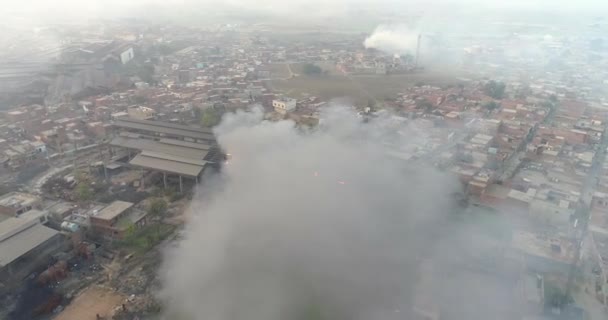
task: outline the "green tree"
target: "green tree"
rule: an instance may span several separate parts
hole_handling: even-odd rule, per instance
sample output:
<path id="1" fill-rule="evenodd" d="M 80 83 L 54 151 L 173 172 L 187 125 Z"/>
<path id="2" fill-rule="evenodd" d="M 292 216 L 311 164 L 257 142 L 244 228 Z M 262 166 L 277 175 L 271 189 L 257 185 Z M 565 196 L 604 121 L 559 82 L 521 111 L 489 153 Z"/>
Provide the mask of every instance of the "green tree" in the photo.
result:
<path id="1" fill-rule="evenodd" d="M 168 206 L 167 202 L 162 198 L 158 197 L 160 198 L 156 198 L 152 199 L 148 206 L 148 213 L 153 216 L 160 216 L 165 214 L 167 210 Z"/>
<path id="2" fill-rule="evenodd" d="M 370 99 L 372 98 L 368 99 L 367 109 L 368 107 L 371 111 L 375 110 L 376 104 L 376 102 L 372 99 Z"/>
<path id="3" fill-rule="evenodd" d="M 323 73 L 323 69 L 318 66 L 314 64 L 308 63 L 307 63 L 303 65 L 303 67 L 302 72 L 307 75 L 318 75 Z"/>
<path id="4" fill-rule="evenodd" d="M 548 108 L 552 108 L 554 107 L 554 103 L 548 100 L 546 100 L 541 102 L 540 101 L 540 105 L 543 107 Z"/>
<path id="5" fill-rule="evenodd" d="M 163 55 L 167 55 L 171 54 L 174 50 L 168 45 L 164 44 L 162 44 L 158 46 L 158 51 Z"/>
<path id="6" fill-rule="evenodd" d="M 495 99 L 499 100 L 503 98 L 505 93 L 506 86 L 504 83 L 497 81 L 491 80 L 485 84 L 483 90 L 485 94 Z"/>
<path id="7" fill-rule="evenodd" d="M 126 240 L 131 239 L 133 239 L 136 233 L 136 229 L 137 231 L 135 224 L 131 223 L 127 226 L 125 233 L 125 238 Z"/>
<path id="8" fill-rule="evenodd" d="M 142 105 L 146 103 L 147 102 L 147 98 L 143 96 L 137 95 L 138 96 L 134 96 L 133 99 L 132 99 L 135 104 Z"/>
<path id="9" fill-rule="evenodd" d="M 202 110 L 200 121 L 201 121 L 201 125 L 205 127 L 211 127 L 215 126 L 220 123 L 221 117 L 220 113 L 216 110 L 212 108 L 209 108 L 203 111 Z"/>
<path id="10" fill-rule="evenodd" d="M 490 111 L 492 111 L 499 108 L 500 106 L 500 104 L 495 101 L 491 101 L 484 104 L 483 107 Z"/>
<path id="11" fill-rule="evenodd" d="M 434 107 L 433 103 L 432 103 L 427 99 L 421 99 L 416 101 L 416 109 L 423 109 L 426 113 L 431 112 Z"/>
<path id="12" fill-rule="evenodd" d="M 81 202 L 85 202 L 89 201 L 93 199 L 93 192 L 90 186 L 85 182 L 79 182 L 74 191 L 75 199 Z"/>
<path id="13" fill-rule="evenodd" d="M 89 178 L 87 174 L 84 171 L 77 169 L 73 171 L 74 180 L 79 184 L 88 182 Z"/>
<path id="14" fill-rule="evenodd" d="M 196 107 L 192 109 L 192 113 L 194 118 L 197 119 L 201 119 L 202 115 L 202 112 L 200 108 Z"/>
<path id="15" fill-rule="evenodd" d="M 545 302 L 548 306 L 557 308 L 561 308 L 565 306 L 574 302 L 573 297 L 565 292 L 565 291 L 555 284 L 549 282 L 545 282 L 544 289 Z"/>
<path id="16" fill-rule="evenodd" d="M 549 97 L 549 101 L 553 102 L 551 103 L 556 103 L 558 100 L 557 96 L 555 94 L 551 94 Z"/>
<path id="17" fill-rule="evenodd" d="M 145 64 L 138 66 L 136 71 L 136 75 L 145 82 L 149 83 L 153 83 L 154 81 L 154 76 L 155 70 L 154 65 L 150 64 Z"/>

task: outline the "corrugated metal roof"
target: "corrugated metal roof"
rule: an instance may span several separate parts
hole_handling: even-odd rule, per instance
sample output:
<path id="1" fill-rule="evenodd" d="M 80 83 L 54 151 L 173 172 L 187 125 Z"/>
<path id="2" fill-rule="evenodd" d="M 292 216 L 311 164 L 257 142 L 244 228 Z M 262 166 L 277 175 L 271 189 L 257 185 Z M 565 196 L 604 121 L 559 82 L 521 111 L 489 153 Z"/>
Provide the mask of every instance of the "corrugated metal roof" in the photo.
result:
<path id="1" fill-rule="evenodd" d="M 135 139 L 123 137 L 115 137 L 110 143 L 110 145 L 139 150 L 172 155 L 177 155 L 192 159 L 203 160 L 207 155 L 208 151 L 174 144 L 163 143 L 147 139 Z"/>
<path id="2" fill-rule="evenodd" d="M 154 126 L 170 128 L 202 133 L 213 134 L 213 130 L 211 128 L 205 127 L 204 128 L 185 125 L 175 124 L 175 123 L 159 121 L 145 120 L 130 118 L 125 118 L 120 120 L 124 121 L 141 124 L 153 125 Z"/>
<path id="3" fill-rule="evenodd" d="M 175 145 L 187 147 L 197 149 L 203 150 L 207 150 L 211 149 L 211 146 L 207 144 L 203 144 L 199 143 L 185 141 L 172 139 L 168 139 L 164 138 L 166 139 L 160 139 L 159 142 L 165 144 Z"/>
<path id="4" fill-rule="evenodd" d="M 0 241 L 4 241 L 4 240 L 9 238 L 25 229 L 26 229 L 37 223 L 41 217 L 45 216 L 47 213 L 42 211 L 36 210 L 31 210 L 24 213 L 17 217 L 10 217 L 1 221 L 0 226 Z"/>
<path id="5" fill-rule="evenodd" d="M 214 141 L 216 139 L 212 133 L 204 132 L 197 131 L 193 129 L 188 127 L 184 128 L 186 126 L 180 126 L 180 128 L 169 127 L 165 125 L 158 125 L 153 121 L 147 121 L 144 123 L 142 123 L 143 120 L 139 120 L 136 122 L 130 120 L 126 121 L 122 119 L 115 121 L 114 125 L 118 127 L 130 129 L 140 130 L 159 133 L 190 138 L 210 141 Z"/>
<path id="6" fill-rule="evenodd" d="M 40 224 L 36 224 L 6 239 L 0 243 L 0 266 L 4 267 L 12 262 L 50 239 L 58 233 L 58 231 L 51 229 Z"/>
<path id="7" fill-rule="evenodd" d="M 197 159 L 193 159 L 176 155 L 172 155 L 147 151 L 144 151 L 140 154 L 143 156 L 160 159 L 169 160 L 181 163 L 191 164 L 195 165 L 204 166 L 206 163 L 206 161 Z"/>
<path id="8" fill-rule="evenodd" d="M 139 154 L 130 161 L 131 165 L 137 166 L 145 168 L 150 169 L 192 177 L 197 177 L 201 172 L 203 170 L 204 166 L 179 162 L 160 158 L 156 158 L 143 155 L 144 154 Z"/>

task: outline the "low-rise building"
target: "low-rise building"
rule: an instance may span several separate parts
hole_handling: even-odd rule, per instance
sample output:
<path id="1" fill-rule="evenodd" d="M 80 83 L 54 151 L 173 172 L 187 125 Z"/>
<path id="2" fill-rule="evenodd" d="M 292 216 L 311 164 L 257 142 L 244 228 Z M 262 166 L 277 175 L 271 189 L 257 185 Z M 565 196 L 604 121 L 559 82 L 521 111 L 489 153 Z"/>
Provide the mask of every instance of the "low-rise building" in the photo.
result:
<path id="1" fill-rule="evenodd" d="M 49 262 L 50 257 L 63 248 L 65 238 L 56 230 L 43 226 L 47 219 L 48 213 L 44 211 L 34 210 L 30 210 L 17 217 L 4 215 L 0 215 L 0 281 L 6 283 L 22 279 L 30 273 Z"/>
<path id="2" fill-rule="evenodd" d="M 4 156 L 7 160 L 7 165 L 13 168 L 19 168 L 23 166 L 36 160 L 44 160 L 47 155 L 46 144 L 40 141 L 26 141 L 28 140 L 17 143 L 8 145 L 3 151 Z"/>
<path id="3" fill-rule="evenodd" d="M 566 238 L 556 235 L 550 237 L 546 235 L 542 235 L 521 231 L 513 233 L 512 245 L 513 249 L 523 254 L 526 259 L 526 263 L 530 271 L 541 273 L 558 273 L 566 275 L 570 269 L 570 265 L 576 252 L 574 243 Z"/>
<path id="4" fill-rule="evenodd" d="M 281 99 L 273 100 L 272 103 L 273 107 L 275 111 L 281 114 L 285 114 L 288 112 L 295 111 L 296 109 L 297 102 L 295 99 L 287 98 L 283 98 Z"/>
<path id="5" fill-rule="evenodd" d="M 144 226 L 147 222 L 147 213 L 133 208 L 134 204 L 130 202 L 120 201 L 114 201 L 100 211 L 95 215 L 90 216 L 90 225 L 93 232 L 96 235 L 107 240 L 120 239 L 124 237 L 127 231 L 131 226 L 140 227 Z"/>
<path id="6" fill-rule="evenodd" d="M 11 192 L 0 197 L 0 214 L 11 216 L 18 216 L 24 213 L 37 207 L 40 203 L 41 199 L 34 195 L 25 193 L 15 192 Z"/>

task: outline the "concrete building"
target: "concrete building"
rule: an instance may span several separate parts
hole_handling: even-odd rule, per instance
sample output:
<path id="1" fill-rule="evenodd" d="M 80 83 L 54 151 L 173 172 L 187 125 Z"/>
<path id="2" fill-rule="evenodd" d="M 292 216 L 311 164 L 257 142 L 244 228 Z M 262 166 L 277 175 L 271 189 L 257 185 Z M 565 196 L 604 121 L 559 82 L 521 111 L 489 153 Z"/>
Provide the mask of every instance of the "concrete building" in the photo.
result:
<path id="1" fill-rule="evenodd" d="M 128 116 L 131 118 L 141 120 L 148 120 L 152 119 L 156 115 L 156 111 L 153 109 L 148 107 L 142 106 L 131 106 L 127 108 L 127 110 Z"/>
<path id="2" fill-rule="evenodd" d="M 513 233 L 512 244 L 512 248 L 524 255 L 528 269 L 534 272 L 541 273 L 555 273 L 567 275 L 576 252 L 574 243 L 568 239 L 557 235 L 550 237 L 546 235 L 540 235 L 523 231 L 518 231 Z"/>
<path id="3" fill-rule="evenodd" d="M 119 50 L 120 60 L 122 64 L 126 64 L 132 60 L 135 56 L 133 47 L 132 47 L 128 46 L 130 47 L 124 47 Z"/>
<path id="4" fill-rule="evenodd" d="M 273 107 L 275 111 L 281 114 L 285 114 L 288 112 L 295 111 L 297 102 L 295 99 L 287 98 L 282 98 L 284 99 L 273 100 L 272 103 Z"/>
<path id="5" fill-rule="evenodd" d="M 49 206 L 44 209 L 49 212 L 49 219 L 53 220 L 57 222 L 62 222 L 66 218 L 73 214 L 76 210 L 76 205 L 72 203 L 68 202 L 59 201 Z"/>
<path id="6" fill-rule="evenodd" d="M 568 226 L 575 212 L 575 208 L 570 208 L 570 202 L 566 200 L 562 200 L 554 202 L 539 199 L 535 199 L 530 202 L 529 212 L 532 218 L 539 222 L 554 226 Z"/>
<path id="7" fill-rule="evenodd" d="M 133 208 L 133 203 L 122 201 L 114 201 L 100 211 L 95 215 L 90 216 L 90 225 L 93 232 L 98 236 L 107 240 L 120 239 L 124 237 L 126 232 L 131 226 L 140 227 L 145 226 L 147 222 L 147 213 Z"/>
<path id="8" fill-rule="evenodd" d="M 38 207 L 40 204 L 41 199 L 34 195 L 25 193 L 15 192 L 11 192 L 0 197 L 0 214 L 3 215 L 12 216 L 16 217 L 28 211 Z"/>
<path id="9" fill-rule="evenodd" d="M 0 280 L 4 283 L 13 282 L 18 282 L 36 269 L 48 263 L 51 256 L 61 250 L 65 243 L 64 238 L 59 232 L 43 225 L 47 219 L 48 213 L 44 211 L 35 210 L 31 210 L 16 217 L 12 217 L 5 215 L 0 215 Z"/>
<path id="10" fill-rule="evenodd" d="M 46 143 L 39 141 L 26 141 L 28 140 L 13 144 L 9 144 L 2 152 L 5 158 L 6 164 L 12 168 L 19 168 L 23 166 L 36 160 L 42 160 L 46 159 L 47 155 Z"/>

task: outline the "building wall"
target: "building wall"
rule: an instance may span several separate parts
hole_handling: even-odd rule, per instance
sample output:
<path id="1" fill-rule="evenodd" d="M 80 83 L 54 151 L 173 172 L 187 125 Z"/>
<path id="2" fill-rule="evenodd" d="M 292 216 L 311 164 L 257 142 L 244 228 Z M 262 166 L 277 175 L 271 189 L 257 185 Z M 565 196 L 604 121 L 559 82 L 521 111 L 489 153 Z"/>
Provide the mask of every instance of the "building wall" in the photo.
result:
<path id="1" fill-rule="evenodd" d="M 122 239 L 125 235 L 127 228 L 119 228 L 115 225 L 118 221 L 130 213 L 132 209 L 130 209 L 125 211 L 118 216 L 111 220 L 105 220 L 91 217 L 91 228 L 95 235 L 96 236 L 107 240 L 118 239 Z M 147 216 L 144 216 L 143 218 L 135 223 L 135 227 L 138 228 L 145 226 L 147 223 Z"/>
<path id="2" fill-rule="evenodd" d="M 20 207 L 13 207 L 1 206 L 0 204 L 0 214 L 12 216 L 20 215 L 21 214 L 32 209 L 34 209 L 36 204 L 31 204 L 33 205 L 28 205 L 24 207 L 18 206 Z"/>
<path id="3" fill-rule="evenodd" d="M 295 99 L 291 100 L 286 100 L 288 101 L 279 100 L 273 100 L 272 104 L 276 112 L 278 112 L 284 114 L 287 112 L 292 111 L 296 109 L 296 105 L 297 103 Z"/>
<path id="4" fill-rule="evenodd" d="M 134 57 L 134 52 L 133 48 L 129 48 L 120 54 L 120 59 L 123 65 L 124 64 L 125 64 L 132 60 Z"/>
<path id="5" fill-rule="evenodd" d="M 15 216 L 17 214 L 18 208 L 9 207 L 1 206 L 0 207 L 0 214 L 5 215 L 11 216 Z"/>
<path id="6" fill-rule="evenodd" d="M 119 220 L 131 211 L 131 209 L 127 209 L 112 219 L 111 220 L 103 219 L 97 217 L 91 216 L 90 218 L 91 224 L 94 228 L 96 226 L 103 227 L 110 227 L 112 226 Z"/>

